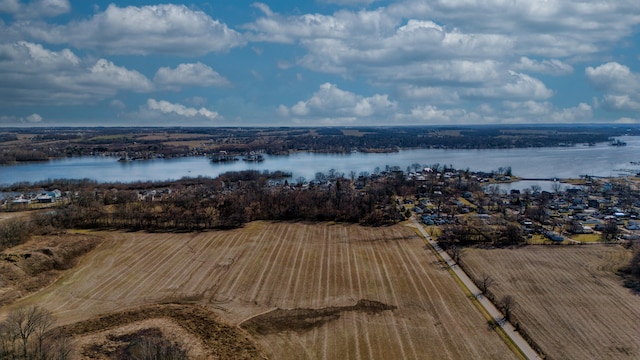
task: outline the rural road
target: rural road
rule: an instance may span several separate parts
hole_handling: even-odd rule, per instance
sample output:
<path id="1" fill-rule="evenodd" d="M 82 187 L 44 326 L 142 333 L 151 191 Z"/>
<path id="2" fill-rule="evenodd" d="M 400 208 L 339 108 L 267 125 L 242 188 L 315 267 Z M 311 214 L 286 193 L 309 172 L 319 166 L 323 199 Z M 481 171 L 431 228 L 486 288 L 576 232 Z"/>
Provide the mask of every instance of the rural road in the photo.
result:
<path id="1" fill-rule="evenodd" d="M 542 359 L 517 331 L 511 323 L 507 321 L 502 321 L 503 315 L 490 300 L 480 294 L 480 290 L 469 277 L 451 258 L 426 232 L 421 224 L 415 218 L 411 218 L 414 224 L 429 244 L 442 258 L 472 294 L 476 295 L 476 298 L 485 310 L 499 325 L 503 329 L 505 333 L 518 348 L 527 359 Z"/>

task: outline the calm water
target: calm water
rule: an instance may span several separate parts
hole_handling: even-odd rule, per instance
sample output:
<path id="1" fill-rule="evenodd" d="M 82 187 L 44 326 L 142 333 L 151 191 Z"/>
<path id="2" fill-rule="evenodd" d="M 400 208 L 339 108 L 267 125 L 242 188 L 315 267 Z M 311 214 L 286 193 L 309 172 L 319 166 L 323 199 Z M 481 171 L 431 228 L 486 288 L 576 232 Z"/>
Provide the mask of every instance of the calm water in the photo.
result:
<path id="1" fill-rule="evenodd" d="M 350 171 L 373 173 L 377 166 L 382 170 L 387 166 L 399 166 L 403 170 L 415 163 L 426 165 L 438 164 L 476 171 L 490 171 L 511 165 L 514 175 L 529 178 L 575 178 L 581 175 L 606 176 L 617 176 L 625 173 L 618 169 L 626 169 L 640 173 L 640 166 L 632 165 L 631 161 L 640 162 L 640 137 L 622 137 L 628 144 L 624 147 L 614 147 L 604 143 L 590 146 L 486 150 L 442 150 L 426 149 L 408 150 L 386 154 L 330 154 L 298 153 L 287 156 L 265 156 L 265 161 L 260 163 L 239 161 L 227 164 L 213 164 L 203 157 L 197 158 L 160 159 L 145 161 L 119 162 L 114 158 L 88 157 L 70 158 L 42 163 L 5 166 L 0 166 L 0 185 L 24 181 L 34 182 L 54 178 L 92 179 L 102 182 L 130 182 L 142 180 L 162 180 L 201 176 L 215 177 L 223 172 L 249 169 L 292 172 L 294 181 L 302 176 L 307 180 L 313 180 L 317 171 L 326 173 L 331 169 L 349 175 Z"/>

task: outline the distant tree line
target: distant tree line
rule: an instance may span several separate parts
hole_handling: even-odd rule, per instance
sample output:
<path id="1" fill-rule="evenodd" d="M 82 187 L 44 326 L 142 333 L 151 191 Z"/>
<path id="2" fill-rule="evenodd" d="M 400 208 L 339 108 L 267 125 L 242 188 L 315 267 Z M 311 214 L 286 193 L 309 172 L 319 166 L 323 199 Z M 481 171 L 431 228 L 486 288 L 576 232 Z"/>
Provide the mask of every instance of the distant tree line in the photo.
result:
<path id="1" fill-rule="evenodd" d="M 286 182 L 274 183 L 273 175 L 252 171 L 223 174 L 217 178 L 182 179 L 172 194 L 163 194 L 157 201 L 148 196 L 143 200 L 138 199 L 141 193 L 137 190 L 115 189 L 105 186 L 106 191 L 85 190 L 72 197 L 70 202 L 53 211 L 36 217 L 36 224 L 41 227 L 66 228 L 86 227 L 91 228 L 105 227 L 161 231 L 176 230 L 190 231 L 217 228 L 221 229 L 238 227 L 249 221 L 260 220 L 297 220 L 349 222 L 370 225 L 392 224 L 405 219 L 394 200 L 394 195 L 412 193 L 415 189 L 400 176 L 391 176 L 368 182 L 365 188 L 357 189 L 352 180 L 342 177 L 336 177 L 325 182 L 302 186 L 302 184 L 290 185 Z"/>
<path id="2" fill-rule="evenodd" d="M 38 150 L 22 150 L 18 149 L 16 150 L 6 150 L 0 152 L 0 164 L 12 164 L 18 162 L 23 162 L 44 161 L 49 160 L 49 156 L 46 152 Z"/>
<path id="3" fill-rule="evenodd" d="M 216 128 L 212 129 L 192 128 L 88 128 L 28 129 L 30 141 L 13 143 L 0 154 L 0 164 L 24 161 L 36 161 L 59 157 L 106 154 L 114 156 L 120 153 L 136 154 L 143 158 L 156 156 L 173 157 L 207 155 L 206 151 L 170 141 L 187 134 L 190 141 L 199 141 L 215 151 L 228 151 L 232 153 L 243 153 L 259 150 L 271 154 L 285 154 L 300 150 L 339 153 L 349 152 L 355 149 L 362 151 L 395 151 L 402 148 L 436 148 L 483 149 L 538 147 L 595 143 L 608 141 L 610 137 L 626 134 L 637 135 L 640 131 L 634 128 L 598 127 L 567 127 L 555 126 L 533 128 L 525 126 L 513 127 L 474 126 L 422 127 L 354 128 L 349 129 L 335 128 Z M 25 129 L 8 129 L 0 135 L 0 143 L 18 139 L 17 134 L 25 133 Z M 147 136 L 155 133 L 159 136 Z"/>

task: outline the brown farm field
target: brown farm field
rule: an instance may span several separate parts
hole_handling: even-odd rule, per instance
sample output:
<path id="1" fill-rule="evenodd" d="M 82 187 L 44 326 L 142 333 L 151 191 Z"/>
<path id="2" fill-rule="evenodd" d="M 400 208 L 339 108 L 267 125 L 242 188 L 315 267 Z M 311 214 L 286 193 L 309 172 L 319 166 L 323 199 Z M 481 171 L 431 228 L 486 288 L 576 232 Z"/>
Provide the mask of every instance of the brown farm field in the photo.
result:
<path id="1" fill-rule="evenodd" d="M 517 303 L 513 316 L 525 332 L 531 336 L 549 359 L 640 359 L 640 297 L 623 286 L 621 278 L 615 274 L 616 270 L 627 263 L 632 253 L 620 246 L 599 245 L 578 246 L 531 246 L 514 249 L 464 249 L 461 260 L 470 276 L 480 278 L 484 272 L 496 281 L 490 290 L 498 299 L 510 294 Z"/>
<path id="2" fill-rule="evenodd" d="M 71 327 L 86 343 L 89 324 L 110 322 L 110 317 L 129 309 L 147 309 L 155 304 L 182 304 L 207 310 L 254 341 L 259 351 L 274 359 L 518 359 L 495 331 L 490 329 L 485 318 L 411 227 L 401 226 L 370 228 L 357 225 L 254 222 L 239 230 L 179 234 L 123 233 L 99 233 L 106 239 L 77 266 L 49 287 L 2 310 L 33 304 L 52 310 L 60 325 Z M 139 324 L 141 310 L 132 310 L 127 317 Z M 133 326 L 115 315 L 114 326 Z M 207 353 L 206 344 L 196 348 L 201 353 Z M 176 317 L 169 316 L 169 322 L 176 325 Z"/>

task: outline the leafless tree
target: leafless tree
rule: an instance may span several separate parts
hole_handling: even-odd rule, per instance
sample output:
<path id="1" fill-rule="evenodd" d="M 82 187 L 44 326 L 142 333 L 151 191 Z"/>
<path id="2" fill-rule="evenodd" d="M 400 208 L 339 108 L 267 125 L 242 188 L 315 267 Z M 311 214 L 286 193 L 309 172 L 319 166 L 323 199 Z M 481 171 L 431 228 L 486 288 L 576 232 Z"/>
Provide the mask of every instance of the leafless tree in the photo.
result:
<path id="1" fill-rule="evenodd" d="M 490 287 L 495 283 L 494 279 L 489 276 L 489 275 L 485 273 L 484 272 L 478 282 L 478 286 L 482 294 L 486 294 Z"/>
<path id="2" fill-rule="evenodd" d="M 460 247 L 454 245 L 452 246 L 451 246 L 449 250 L 451 255 L 452 260 L 456 263 L 457 263 L 460 261 L 461 255 L 461 251 Z"/>
<path id="3" fill-rule="evenodd" d="M 53 332 L 49 334 L 48 339 L 47 345 L 46 360 L 66 360 L 71 359 L 72 345 L 71 340 L 69 337 L 54 330 Z"/>
<path id="4" fill-rule="evenodd" d="M 610 219 L 605 222 L 603 230 L 601 235 L 603 239 L 603 241 L 615 240 L 620 230 L 619 230 L 616 219 Z"/>
<path id="5" fill-rule="evenodd" d="M 54 316 L 47 310 L 34 305 L 26 308 L 21 308 L 10 313 L 2 324 L 1 331 L 3 350 L 6 354 L 8 358 L 37 359 L 45 359 L 44 346 L 47 334 L 54 322 Z"/>
<path id="6" fill-rule="evenodd" d="M 132 359 L 143 360 L 182 360 L 188 358 L 188 351 L 180 344 L 161 338 L 143 336 L 133 341 L 127 350 Z"/>
<path id="7" fill-rule="evenodd" d="M 29 220 L 14 220 L 12 221 L 7 221 L 0 223 L 0 250 L 21 244 L 25 242 L 30 238 L 33 227 Z"/>
<path id="8" fill-rule="evenodd" d="M 499 305 L 503 312 L 505 320 L 510 321 L 513 311 L 517 304 L 516 303 L 514 298 L 510 295 L 507 295 L 501 298 Z"/>

